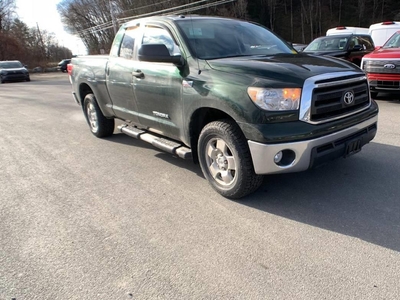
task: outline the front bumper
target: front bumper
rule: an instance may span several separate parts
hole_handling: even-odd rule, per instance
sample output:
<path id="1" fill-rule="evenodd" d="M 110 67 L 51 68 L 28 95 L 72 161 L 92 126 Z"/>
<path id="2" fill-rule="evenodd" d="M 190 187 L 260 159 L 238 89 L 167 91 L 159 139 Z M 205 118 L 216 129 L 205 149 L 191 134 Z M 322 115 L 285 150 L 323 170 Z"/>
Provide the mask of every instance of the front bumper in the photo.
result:
<path id="1" fill-rule="evenodd" d="M 400 92 L 400 74 L 396 73 L 397 74 L 389 73 L 367 73 L 367 75 L 371 91 L 380 92 L 378 91 L 385 92 Z"/>
<path id="2" fill-rule="evenodd" d="M 400 92 L 400 81 L 387 81 L 389 80 L 383 81 L 373 80 L 369 82 L 369 83 L 371 91 L 373 91 L 380 92 L 378 91 L 385 92 Z"/>
<path id="3" fill-rule="evenodd" d="M 5 75 L 1 75 L 1 80 L 4 81 L 24 81 L 29 79 L 29 74 L 3 74 Z"/>
<path id="4" fill-rule="evenodd" d="M 345 157 L 361 150 L 361 147 L 368 143 L 375 137 L 377 130 L 377 123 L 378 117 L 375 116 L 363 122 L 342 130 L 319 138 L 298 142 L 274 144 L 265 144 L 252 141 L 248 141 L 249 146 L 253 162 L 254 168 L 256 174 L 266 174 L 283 173 L 300 172 L 340 157 Z M 286 158 L 279 163 L 275 163 L 274 158 L 281 151 Z"/>

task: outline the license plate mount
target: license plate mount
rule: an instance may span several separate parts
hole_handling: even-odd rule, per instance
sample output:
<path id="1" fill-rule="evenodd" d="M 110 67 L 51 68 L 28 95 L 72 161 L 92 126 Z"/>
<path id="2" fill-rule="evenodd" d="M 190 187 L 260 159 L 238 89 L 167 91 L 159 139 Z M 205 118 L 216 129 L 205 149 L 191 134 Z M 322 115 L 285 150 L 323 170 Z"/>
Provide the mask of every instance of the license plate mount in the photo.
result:
<path id="1" fill-rule="evenodd" d="M 361 151 L 361 139 L 353 139 L 355 140 L 348 141 L 346 144 L 344 157 L 348 157 L 357 153 Z"/>

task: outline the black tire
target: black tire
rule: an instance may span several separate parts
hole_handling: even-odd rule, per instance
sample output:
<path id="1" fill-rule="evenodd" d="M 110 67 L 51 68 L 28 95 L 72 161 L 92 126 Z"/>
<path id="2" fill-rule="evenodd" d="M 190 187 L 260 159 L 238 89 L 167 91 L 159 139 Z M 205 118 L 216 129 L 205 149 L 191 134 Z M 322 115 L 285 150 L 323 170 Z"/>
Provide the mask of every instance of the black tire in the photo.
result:
<path id="1" fill-rule="evenodd" d="M 93 94 L 89 94 L 85 96 L 83 108 L 85 116 L 90 128 L 91 132 L 97 137 L 101 138 L 111 136 L 113 133 L 115 125 L 114 119 L 108 119 L 104 116 L 99 107 L 96 100 L 95 96 Z"/>
<path id="2" fill-rule="evenodd" d="M 198 155 L 200 166 L 205 177 L 216 191 L 225 197 L 233 199 L 238 199 L 247 195 L 257 190 L 263 182 L 263 176 L 255 174 L 250 152 L 247 141 L 239 127 L 233 120 L 219 120 L 207 124 L 202 130 L 199 137 L 198 146 Z"/>
<path id="3" fill-rule="evenodd" d="M 375 99 L 377 97 L 378 93 L 379 92 L 372 92 L 371 90 L 370 95 L 371 93 L 371 98 Z"/>
<path id="4" fill-rule="evenodd" d="M 32 81 L 31 80 L 29 76 L 26 80 L 28 82 Z"/>

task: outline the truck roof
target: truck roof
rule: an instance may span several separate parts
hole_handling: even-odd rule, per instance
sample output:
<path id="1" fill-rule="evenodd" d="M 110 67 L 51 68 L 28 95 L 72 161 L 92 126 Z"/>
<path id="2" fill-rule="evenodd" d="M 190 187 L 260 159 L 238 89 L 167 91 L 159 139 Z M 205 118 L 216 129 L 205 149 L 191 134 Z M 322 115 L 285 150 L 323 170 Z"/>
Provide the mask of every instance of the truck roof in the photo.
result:
<path id="1" fill-rule="evenodd" d="M 332 28 L 327 30 L 326 34 L 327 36 L 334 35 L 339 35 L 348 33 L 349 34 L 353 33 L 360 34 L 368 34 L 369 29 L 367 28 L 357 27 L 341 26 L 337 26 L 339 27 Z"/>
<path id="2" fill-rule="evenodd" d="M 188 19 L 188 20 L 205 19 L 218 19 L 231 20 L 235 20 L 245 22 L 247 21 L 224 17 L 216 16 L 191 15 L 158 15 L 156 16 L 152 16 L 140 18 L 132 19 L 128 21 L 124 24 L 129 26 L 134 24 L 139 21 L 141 21 L 139 22 L 151 20 L 158 21 L 172 21 Z"/>
<path id="3" fill-rule="evenodd" d="M 384 45 L 389 38 L 397 31 L 400 29 L 400 22 L 398 21 L 387 21 L 385 22 L 384 22 L 373 24 L 369 27 L 369 33 L 373 39 L 375 44 L 375 46 L 380 46 Z"/>

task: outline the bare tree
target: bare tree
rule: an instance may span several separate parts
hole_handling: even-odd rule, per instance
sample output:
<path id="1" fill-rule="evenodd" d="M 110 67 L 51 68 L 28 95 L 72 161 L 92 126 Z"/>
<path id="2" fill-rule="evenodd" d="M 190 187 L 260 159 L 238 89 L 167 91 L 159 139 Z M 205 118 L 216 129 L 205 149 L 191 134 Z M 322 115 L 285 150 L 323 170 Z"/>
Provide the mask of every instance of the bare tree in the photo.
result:
<path id="1" fill-rule="evenodd" d="M 9 29 L 10 25 L 12 21 L 12 16 L 14 13 L 16 7 L 15 2 L 15 0 L 0 0 L 0 31 Z"/>
<path id="2" fill-rule="evenodd" d="M 18 59 L 19 55 L 22 51 L 22 49 L 17 39 L 1 31 L 0 32 L 0 60 L 11 60 Z"/>
<path id="3" fill-rule="evenodd" d="M 95 54 L 100 53 L 101 49 L 109 51 L 114 36 L 112 19 L 109 0 L 63 0 L 58 6 L 58 10 L 65 26 L 70 33 L 76 34 L 80 37 L 87 48 L 90 54 Z"/>
<path id="4" fill-rule="evenodd" d="M 358 24 L 360 27 L 363 20 L 365 12 L 366 0 L 358 0 Z"/>
<path id="5" fill-rule="evenodd" d="M 233 17 L 243 19 L 248 19 L 247 6 L 247 0 L 238 0 L 231 6 L 233 7 L 232 9 L 234 13 Z"/>

